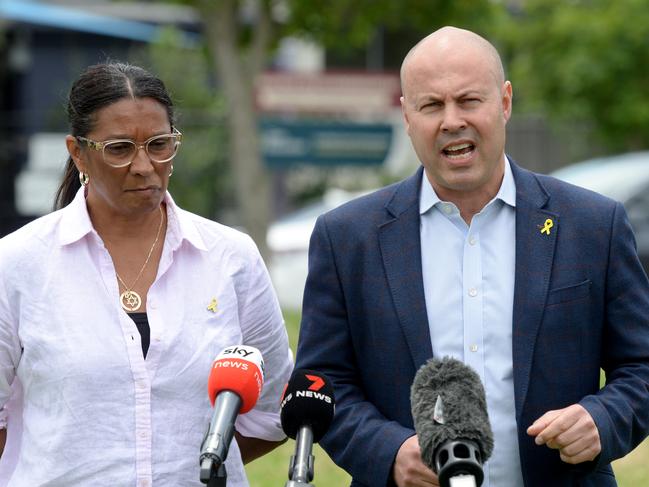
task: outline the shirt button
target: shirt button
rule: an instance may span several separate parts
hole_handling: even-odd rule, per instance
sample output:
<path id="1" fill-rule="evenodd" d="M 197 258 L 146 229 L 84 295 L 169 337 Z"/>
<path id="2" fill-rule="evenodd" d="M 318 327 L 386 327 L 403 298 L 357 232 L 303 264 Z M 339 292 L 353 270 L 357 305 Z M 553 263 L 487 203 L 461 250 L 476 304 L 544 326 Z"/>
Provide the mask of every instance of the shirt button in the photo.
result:
<path id="1" fill-rule="evenodd" d="M 144 431 L 143 431 L 139 433 L 140 438 L 145 439 L 147 437 L 147 433 Z M 143 482 L 146 482 L 146 480 L 143 480 Z"/>
<path id="2" fill-rule="evenodd" d="M 478 350 L 478 346 L 474 344 L 470 346 L 470 351 L 473 352 L 477 352 Z"/>
<path id="3" fill-rule="evenodd" d="M 447 214 L 451 214 L 453 211 L 453 207 L 449 204 L 445 204 L 443 207 L 443 211 Z"/>
<path id="4" fill-rule="evenodd" d="M 470 297 L 476 297 L 478 293 L 477 289 L 476 288 L 473 288 L 469 289 L 468 293 Z"/>
<path id="5" fill-rule="evenodd" d="M 149 487 L 149 481 L 147 479 L 143 479 L 138 482 L 139 487 Z"/>
<path id="6" fill-rule="evenodd" d="M 477 240 L 475 237 L 471 236 L 469 239 L 469 244 L 472 245 L 472 246 L 476 244 Z"/>

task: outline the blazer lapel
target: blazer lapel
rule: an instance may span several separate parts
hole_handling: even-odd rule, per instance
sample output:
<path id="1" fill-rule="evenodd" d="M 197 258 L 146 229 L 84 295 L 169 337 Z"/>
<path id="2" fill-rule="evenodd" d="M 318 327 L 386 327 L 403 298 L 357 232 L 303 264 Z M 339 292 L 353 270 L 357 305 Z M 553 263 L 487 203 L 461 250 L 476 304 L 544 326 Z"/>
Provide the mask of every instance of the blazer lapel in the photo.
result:
<path id="1" fill-rule="evenodd" d="M 408 344 L 416 370 L 432 356 L 432 352 L 423 285 L 421 262 L 419 199 L 419 191 L 422 174 L 422 167 L 417 173 L 397 186 L 393 196 L 386 206 L 389 218 L 379 228 L 379 242 L 386 276 L 398 317 Z"/>
<path id="2" fill-rule="evenodd" d="M 538 332 L 546 302 L 557 236 L 560 230 L 559 215 L 543 209 L 549 200 L 549 196 L 534 174 L 512 163 L 511 166 L 516 185 L 516 261 L 513 318 L 513 355 L 516 415 L 520 417 L 528 390 L 531 366 Z"/>

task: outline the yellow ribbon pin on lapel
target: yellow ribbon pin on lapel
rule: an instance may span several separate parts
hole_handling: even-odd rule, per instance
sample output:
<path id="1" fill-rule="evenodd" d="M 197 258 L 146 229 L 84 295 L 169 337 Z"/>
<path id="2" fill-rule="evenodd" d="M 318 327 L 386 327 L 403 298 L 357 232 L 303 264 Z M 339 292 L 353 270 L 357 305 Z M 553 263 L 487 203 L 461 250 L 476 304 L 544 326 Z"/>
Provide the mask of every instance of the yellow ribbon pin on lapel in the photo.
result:
<path id="1" fill-rule="evenodd" d="M 550 235 L 550 230 L 553 226 L 553 220 L 551 219 L 546 219 L 546 220 L 542 229 L 541 228 L 541 233 L 545 233 L 548 235 Z"/>
<path id="2" fill-rule="evenodd" d="M 216 298 L 212 298 L 208 306 L 207 305 L 207 310 L 212 311 L 210 312 L 216 313 L 218 304 Z"/>

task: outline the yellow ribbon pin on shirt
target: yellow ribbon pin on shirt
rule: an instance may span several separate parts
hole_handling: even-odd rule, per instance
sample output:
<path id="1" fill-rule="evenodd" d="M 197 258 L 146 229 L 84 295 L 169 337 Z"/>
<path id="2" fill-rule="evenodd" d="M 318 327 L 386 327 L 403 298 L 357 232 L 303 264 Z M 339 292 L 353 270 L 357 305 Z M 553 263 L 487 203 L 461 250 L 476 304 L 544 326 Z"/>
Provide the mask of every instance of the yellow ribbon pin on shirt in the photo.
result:
<path id="1" fill-rule="evenodd" d="M 547 233 L 547 235 L 550 235 L 550 230 L 553 226 L 553 220 L 551 219 L 546 219 L 546 220 L 542 229 L 541 228 L 541 233 Z"/>
<path id="2" fill-rule="evenodd" d="M 210 312 L 216 313 L 218 304 L 216 298 L 212 298 L 208 306 L 207 305 L 207 310 L 212 311 Z"/>

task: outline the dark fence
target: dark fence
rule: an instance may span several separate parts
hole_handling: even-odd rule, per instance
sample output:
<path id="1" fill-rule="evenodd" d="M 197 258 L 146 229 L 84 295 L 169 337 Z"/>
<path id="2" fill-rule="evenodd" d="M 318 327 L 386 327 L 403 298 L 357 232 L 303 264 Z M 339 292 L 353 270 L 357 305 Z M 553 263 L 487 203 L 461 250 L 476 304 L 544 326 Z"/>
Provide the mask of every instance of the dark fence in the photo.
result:
<path id="1" fill-rule="evenodd" d="M 597 141 L 589 127 L 576 124 L 564 124 L 551 127 L 544 119 L 538 117 L 514 115 L 507 125 L 507 153 L 523 166 L 530 170 L 546 174 L 554 170 L 569 164 L 605 154 L 605 150 Z"/>

